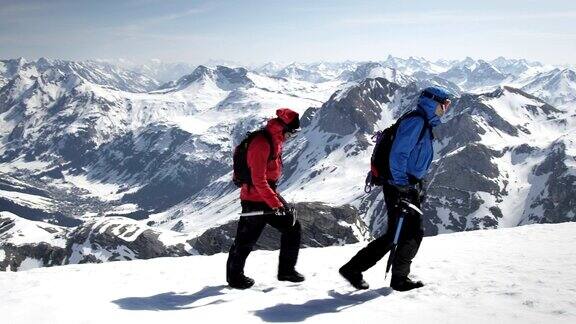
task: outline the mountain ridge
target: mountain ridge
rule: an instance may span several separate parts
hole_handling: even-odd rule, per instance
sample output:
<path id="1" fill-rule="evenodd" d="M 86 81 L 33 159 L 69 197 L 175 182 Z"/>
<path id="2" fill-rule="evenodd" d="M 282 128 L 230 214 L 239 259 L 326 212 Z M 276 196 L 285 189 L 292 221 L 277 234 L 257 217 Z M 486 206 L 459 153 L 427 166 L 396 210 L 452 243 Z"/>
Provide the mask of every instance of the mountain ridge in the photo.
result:
<path id="1" fill-rule="evenodd" d="M 387 227 L 381 191 L 364 194 L 363 184 L 373 143 L 371 138 L 375 131 L 386 128 L 401 114 L 415 107 L 420 88 L 439 84 L 454 90 L 455 97 L 453 107 L 437 130 L 436 160 L 432 163 L 428 188 L 430 199 L 425 205 L 427 235 L 458 231 L 516 226 L 533 223 L 574 221 L 574 192 L 574 132 L 576 121 L 570 109 L 570 96 L 565 96 L 567 106 L 555 107 L 524 85 L 528 74 L 542 67 L 526 61 L 482 61 L 468 58 L 463 61 L 428 62 L 422 58 L 398 59 L 390 57 L 380 62 L 348 62 L 293 65 L 322 75 L 328 81 L 316 82 L 267 75 L 248 68 L 200 66 L 165 89 L 146 92 L 121 90 L 102 82 L 99 64 L 96 72 L 80 74 L 51 61 L 13 60 L 13 66 L 22 66 L 0 90 L 0 172 L 6 181 L 0 181 L 0 209 L 34 220 L 72 228 L 101 217 L 125 217 L 144 226 L 183 233 L 201 241 L 205 252 L 223 249 L 229 244 L 238 210 L 236 188 L 230 183 L 231 151 L 247 132 L 256 129 L 280 107 L 290 107 L 301 113 L 303 129 L 285 148 L 285 170 L 279 189 L 288 199 L 307 204 L 323 204 L 333 208 L 350 205 L 358 225 L 345 225 L 358 228 L 350 238 L 364 240 L 383 232 Z M 486 66 L 488 74 L 479 73 L 480 86 L 471 91 L 439 76 L 453 66 Z M 482 78 L 509 65 L 527 67 L 522 71 L 486 88 Z M 314 230 L 342 234 L 335 217 Z M 552 70 L 533 75 L 533 81 L 557 73 Z M 7 75 L 8 68 L 0 69 L 0 74 Z M 74 68 L 91 65 L 69 64 Z M 116 74 L 121 79 L 131 74 Z"/>

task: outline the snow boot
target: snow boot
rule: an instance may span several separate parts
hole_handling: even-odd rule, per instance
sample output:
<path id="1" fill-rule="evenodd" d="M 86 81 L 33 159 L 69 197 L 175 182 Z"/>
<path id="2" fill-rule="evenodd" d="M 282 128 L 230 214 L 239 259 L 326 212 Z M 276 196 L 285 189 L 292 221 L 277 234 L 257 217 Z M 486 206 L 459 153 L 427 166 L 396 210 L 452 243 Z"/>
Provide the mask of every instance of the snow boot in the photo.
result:
<path id="1" fill-rule="evenodd" d="M 277 279 L 280 281 L 301 282 L 305 281 L 305 277 L 301 274 L 299 273 L 295 270 L 285 272 L 285 271 L 279 272 L 281 271 L 278 272 Z"/>
<path id="2" fill-rule="evenodd" d="M 420 281 L 413 281 L 409 278 L 406 276 L 397 276 L 393 275 L 391 279 L 390 287 L 395 290 L 398 291 L 407 291 L 423 287 L 425 285 Z"/>
<path id="3" fill-rule="evenodd" d="M 364 290 L 369 289 L 369 284 L 365 281 L 363 279 L 362 272 L 352 271 L 343 266 L 339 270 L 340 275 L 346 279 L 353 287 L 359 290 Z"/>
<path id="4" fill-rule="evenodd" d="M 237 276 L 232 278 L 228 278 L 228 283 L 231 288 L 240 289 L 245 289 L 249 288 L 253 286 L 255 282 L 254 280 L 242 274 L 242 275 Z"/>

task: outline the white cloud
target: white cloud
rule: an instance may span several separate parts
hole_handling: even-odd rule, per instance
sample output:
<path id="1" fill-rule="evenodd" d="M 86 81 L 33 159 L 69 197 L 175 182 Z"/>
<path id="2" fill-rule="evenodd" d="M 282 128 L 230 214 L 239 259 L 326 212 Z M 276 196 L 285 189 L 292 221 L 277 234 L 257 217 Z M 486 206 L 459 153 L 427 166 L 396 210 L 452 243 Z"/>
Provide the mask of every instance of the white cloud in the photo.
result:
<path id="1" fill-rule="evenodd" d="M 193 9 L 189 9 L 182 12 L 178 12 L 164 15 L 159 17 L 152 18 L 144 21 L 141 23 L 148 24 L 153 24 L 165 22 L 174 20 L 182 18 L 193 15 L 207 12 L 207 8 L 191 8 Z"/>
<path id="2" fill-rule="evenodd" d="M 479 14 L 472 14 L 459 11 L 437 11 L 435 12 L 413 13 L 407 13 L 409 12 L 381 15 L 374 15 L 341 19 L 338 24 L 349 25 L 387 25 L 391 24 L 410 25 L 414 25 L 438 23 L 460 23 L 502 21 L 550 19 L 576 19 L 576 11 L 554 12 L 532 13 L 489 14 L 485 13 Z"/>
<path id="3" fill-rule="evenodd" d="M 541 32 L 519 31 L 511 31 L 506 34 L 511 36 L 524 37 L 534 39 L 562 40 L 572 41 L 576 39 L 576 33 L 563 33 Z"/>
<path id="4" fill-rule="evenodd" d="M 4 17 L 7 16 L 27 14 L 33 12 L 37 12 L 46 9 L 51 5 L 48 3 L 22 3 L 18 2 L 20 3 L 2 4 L 1 5 L 0 15 Z"/>

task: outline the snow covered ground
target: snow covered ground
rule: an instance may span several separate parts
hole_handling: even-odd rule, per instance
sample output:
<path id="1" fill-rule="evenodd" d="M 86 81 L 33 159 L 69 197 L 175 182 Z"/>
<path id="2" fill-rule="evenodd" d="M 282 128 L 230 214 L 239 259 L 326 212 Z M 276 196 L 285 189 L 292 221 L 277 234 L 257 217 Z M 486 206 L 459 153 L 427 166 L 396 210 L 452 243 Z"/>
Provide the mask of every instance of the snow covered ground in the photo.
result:
<path id="1" fill-rule="evenodd" d="M 248 259 L 246 272 L 258 282 L 254 288 L 246 291 L 230 290 L 224 280 L 226 254 L 91 264 L 44 268 L 0 275 L 0 317 L 3 323 L 205 323 L 233 322 L 238 323 L 284 322 L 339 323 L 576 323 L 576 256 L 572 251 L 576 240 L 576 222 L 552 225 L 532 225 L 509 229 L 458 233 L 426 238 L 413 265 L 414 276 L 426 282 L 427 286 L 416 291 L 402 293 L 391 291 L 383 279 L 385 261 L 367 272 L 365 277 L 373 288 L 367 291 L 355 291 L 337 274 L 337 269 L 359 249 L 360 245 L 302 249 L 298 269 L 307 276 L 307 281 L 301 284 L 278 282 L 275 278 L 277 251 L 256 251 Z"/>

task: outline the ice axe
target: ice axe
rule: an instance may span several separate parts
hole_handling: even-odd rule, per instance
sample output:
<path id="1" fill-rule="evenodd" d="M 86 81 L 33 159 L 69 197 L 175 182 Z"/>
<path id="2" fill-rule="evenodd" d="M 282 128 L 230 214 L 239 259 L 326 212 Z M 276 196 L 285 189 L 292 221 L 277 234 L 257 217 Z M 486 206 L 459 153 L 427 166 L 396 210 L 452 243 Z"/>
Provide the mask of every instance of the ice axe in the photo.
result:
<path id="1" fill-rule="evenodd" d="M 423 216 L 423 212 L 417 206 L 406 200 L 402 199 L 401 202 L 402 206 L 400 215 L 396 229 L 395 234 L 387 263 L 385 277 L 386 278 L 394 260 L 400 234 L 404 220 L 405 215 L 409 213 L 410 210 L 415 212 L 421 216 Z"/>
<path id="2" fill-rule="evenodd" d="M 291 225 L 294 226 L 296 222 L 297 218 L 297 212 L 295 207 L 293 204 L 289 204 L 281 195 L 277 193 L 277 196 L 284 206 L 285 211 L 284 212 L 285 216 L 287 216 L 291 217 Z"/>
<path id="3" fill-rule="evenodd" d="M 266 215 L 273 216 L 283 216 L 291 218 L 291 225 L 294 226 L 297 219 L 297 213 L 295 207 L 287 203 L 287 201 L 281 196 L 278 193 L 277 195 L 280 201 L 284 206 L 284 211 L 276 210 L 278 211 L 257 211 L 242 213 L 240 213 L 240 216 L 262 216 Z"/>

